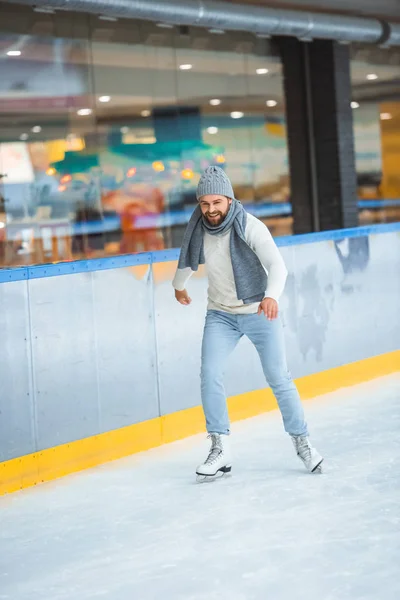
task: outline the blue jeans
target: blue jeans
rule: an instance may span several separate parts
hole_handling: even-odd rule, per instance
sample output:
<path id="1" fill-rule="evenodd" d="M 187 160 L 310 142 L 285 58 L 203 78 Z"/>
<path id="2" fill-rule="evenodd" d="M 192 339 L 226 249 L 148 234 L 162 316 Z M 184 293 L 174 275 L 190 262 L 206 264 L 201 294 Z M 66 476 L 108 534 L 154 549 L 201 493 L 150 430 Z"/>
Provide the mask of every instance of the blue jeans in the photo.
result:
<path id="1" fill-rule="evenodd" d="M 206 420 L 207 432 L 212 433 L 229 434 L 230 428 L 226 398 L 223 380 L 226 361 L 244 334 L 248 337 L 258 351 L 265 377 L 272 390 L 277 401 L 283 420 L 285 431 L 292 435 L 308 435 L 302 404 L 296 387 L 288 370 L 286 360 L 283 329 L 280 317 L 270 322 L 263 314 L 237 315 L 211 310 L 207 313 L 202 346 L 201 387 L 202 402 Z"/>

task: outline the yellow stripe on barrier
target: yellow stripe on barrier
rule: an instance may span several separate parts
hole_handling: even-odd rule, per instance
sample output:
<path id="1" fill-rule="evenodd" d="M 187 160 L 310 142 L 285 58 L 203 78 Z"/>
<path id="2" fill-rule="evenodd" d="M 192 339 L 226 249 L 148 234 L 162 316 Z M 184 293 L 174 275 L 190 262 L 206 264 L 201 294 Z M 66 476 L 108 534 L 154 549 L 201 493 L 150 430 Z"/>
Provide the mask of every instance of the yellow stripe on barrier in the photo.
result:
<path id="1" fill-rule="evenodd" d="M 205 431 L 204 419 L 201 407 L 194 407 L 147 421 L 72 442 L 0 463 L 0 495 L 16 491 L 48 481 L 110 461 L 181 439 Z M 358 384 L 385 375 L 400 371 L 400 350 L 348 364 L 297 379 L 296 382 L 302 399 L 308 399 L 334 391 L 340 388 Z M 270 389 L 251 391 L 228 399 L 230 417 L 232 421 L 249 418 L 276 408 L 276 402 Z"/>

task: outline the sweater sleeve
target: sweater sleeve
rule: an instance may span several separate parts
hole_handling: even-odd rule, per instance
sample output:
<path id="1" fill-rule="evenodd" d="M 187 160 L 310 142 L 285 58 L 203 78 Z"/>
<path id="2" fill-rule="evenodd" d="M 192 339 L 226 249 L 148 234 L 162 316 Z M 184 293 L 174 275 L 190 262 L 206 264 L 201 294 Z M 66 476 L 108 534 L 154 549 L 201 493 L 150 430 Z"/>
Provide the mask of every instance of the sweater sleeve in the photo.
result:
<path id="1" fill-rule="evenodd" d="M 180 291 L 184 290 L 191 276 L 193 275 L 194 271 L 192 271 L 190 267 L 187 267 L 183 269 L 177 269 L 176 273 L 173 280 L 172 284 L 175 290 Z"/>
<path id="2" fill-rule="evenodd" d="M 248 220 L 246 228 L 246 234 L 247 242 L 253 250 L 268 273 L 268 281 L 265 296 L 272 298 L 278 301 L 283 292 L 285 285 L 288 272 L 281 254 L 273 239 L 272 235 L 266 225 L 252 215 L 248 215 Z"/>

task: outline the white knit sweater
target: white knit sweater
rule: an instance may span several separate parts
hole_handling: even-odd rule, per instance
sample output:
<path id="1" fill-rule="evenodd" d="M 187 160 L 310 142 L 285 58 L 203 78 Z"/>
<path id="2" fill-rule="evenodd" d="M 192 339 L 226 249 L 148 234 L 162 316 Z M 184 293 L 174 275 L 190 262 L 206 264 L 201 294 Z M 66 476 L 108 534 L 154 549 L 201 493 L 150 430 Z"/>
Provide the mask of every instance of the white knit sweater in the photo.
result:
<path id="1" fill-rule="evenodd" d="M 217 310 L 234 314 L 250 314 L 258 312 L 259 302 L 245 305 L 237 297 L 229 246 L 230 231 L 225 234 L 217 235 L 204 234 L 204 242 L 205 264 L 209 284 L 208 293 L 208 310 Z M 268 282 L 265 297 L 269 297 L 278 301 L 284 289 L 287 276 L 287 270 L 282 257 L 268 229 L 262 222 L 252 215 L 248 213 L 245 233 L 246 241 L 258 257 L 268 274 Z M 173 287 L 177 290 L 181 291 L 186 288 L 187 283 L 193 272 L 189 267 L 182 269 L 177 269 L 173 282 Z"/>

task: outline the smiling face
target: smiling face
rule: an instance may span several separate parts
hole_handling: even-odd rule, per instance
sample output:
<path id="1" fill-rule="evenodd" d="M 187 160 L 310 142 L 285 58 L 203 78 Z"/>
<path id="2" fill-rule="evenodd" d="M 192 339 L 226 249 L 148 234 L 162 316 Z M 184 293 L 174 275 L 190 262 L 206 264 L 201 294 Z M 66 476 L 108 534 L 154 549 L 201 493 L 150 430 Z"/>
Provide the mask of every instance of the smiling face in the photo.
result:
<path id="1" fill-rule="evenodd" d="M 212 195 L 206 195 L 200 198 L 199 202 L 202 213 L 210 225 L 216 227 L 222 223 L 228 214 L 231 203 L 232 205 L 232 200 L 224 196 L 211 194 Z"/>

